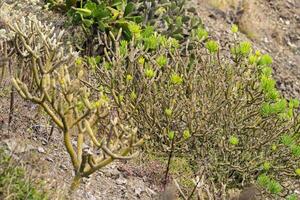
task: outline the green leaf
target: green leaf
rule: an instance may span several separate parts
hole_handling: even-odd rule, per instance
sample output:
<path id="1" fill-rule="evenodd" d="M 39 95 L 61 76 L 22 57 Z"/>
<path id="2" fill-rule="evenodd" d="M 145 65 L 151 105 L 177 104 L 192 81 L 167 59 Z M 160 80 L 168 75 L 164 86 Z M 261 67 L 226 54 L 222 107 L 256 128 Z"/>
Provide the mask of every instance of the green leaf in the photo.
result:
<path id="1" fill-rule="evenodd" d="M 96 11 L 95 9 L 92 13 L 92 16 L 98 20 L 98 21 L 101 20 L 109 19 L 112 15 L 111 13 L 104 4 L 99 4 L 101 5 L 97 5 Z"/>
<path id="2" fill-rule="evenodd" d="M 103 32 L 104 32 L 107 27 L 108 27 L 107 24 L 106 24 L 102 21 L 98 21 L 98 29 Z"/>
<path id="3" fill-rule="evenodd" d="M 271 163 L 269 162 L 264 162 L 263 165 L 263 169 L 266 171 L 270 170 L 271 166 Z"/>
<path id="4" fill-rule="evenodd" d="M 175 132 L 173 131 L 169 131 L 168 136 L 170 140 L 173 140 L 175 135 Z"/>
<path id="5" fill-rule="evenodd" d="M 130 94 L 130 98 L 133 102 L 135 99 L 136 101 L 137 95 L 133 90 Z"/>
<path id="6" fill-rule="evenodd" d="M 266 77 L 271 77 L 272 75 L 273 69 L 270 67 L 266 66 L 262 68 L 262 75 Z"/>
<path id="7" fill-rule="evenodd" d="M 126 77 L 126 82 L 131 82 L 133 79 L 132 75 L 128 74 Z"/>
<path id="8" fill-rule="evenodd" d="M 152 26 L 146 26 L 142 33 L 142 37 L 144 38 L 148 38 L 154 34 L 154 27 Z"/>
<path id="9" fill-rule="evenodd" d="M 183 138 L 186 139 L 190 138 L 191 134 L 190 136 L 190 132 L 187 128 L 187 130 L 184 130 L 183 134 Z"/>
<path id="10" fill-rule="evenodd" d="M 261 174 L 263 175 L 259 175 L 257 180 L 259 185 L 263 187 L 267 187 L 268 183 L 269 185 L 270 179 L 266 174 Z"/>
<path id="11" fill-rule="evenodd" d="M 197 39 L 200 41 L 204 40 L 208 37 L 208 33 L 204 28 L 200 27 L 196 29 L 195 32 Z"/>
<path id="12" fill-rule="evenodd" d="M 249 64 L 256 64 L 258 59 L 256 55 L 250 55 L 249 58 Z"/>
<path id="13" fill-rule="evenodd" d="M 213 54 L 217 52 L 219 50 L 219 46 L 217 42 L 213 40 L 209 40 L 206 44 L 205 46 L 208 50 L 209 52 Z"/>
<path id="14" fill-rule="evenodd" d="M 146 48 L 147 49 L 154 50 L 158 48 L 159 46 L 159 41 L 155 35 L 153 35 L 147 38 L 144 38 L 144 44 Z"/>
<path id="15" fill-rule="evenodd" d="M 124 16 L 128 16 L 129 15 L 134 11 L 135 11 L 136 7 L 134 3 L 130 2 L 126 5 L 126 7 L 124 12 Z"/>
<path id="16" fill-rule="evenodd" d="M 73 8 L 76 12 L 77 13 L 85 17 L 91 16 L 92 12 L 90 9 L 84 8 Z"/>
<path id="17" fill-rule="evenodd" d="M 112 20 L 116 20 L 120 14 L 120 11 L 111 7 L 107 6 L 106 9 L 107 7 L 108 11 L 109 9 L 112 14 Z"/>
<path id="18" fill-rule="evenodd" d="M 238 26 L 235 24 L 233 24 L 231 28 L 231 30 L 233 33 L 237 33 L 238 31 Z"/>
<path id="19" fill-rule="evenodd" d="M 113 0 L 111 5 L 114 6 L 120 5 L 124 3 L 122 2 L 125 0 Z"/>
<path id="20" fill-rule="evenodd" d="M 290 149 L 292 153 L 295 157 L 300 157 L 300 146 L 298 145 L 294 145 L 294 144 L 290 146 Z"/>
<path id="21" fill-rule="evenodd" d="M 91 10 L 92 14 L 93 16 L 93 14 L 97 9 L 97 4 L 93 2 L 89 1 L 84 5 L 85 10 L 86 9 L 87 9 Z"/>
<path id="22" fill-rule="evenodd" d="M 296 175 L 299 176 L 300 176 L 300 168 L 297 168 L 295 171 Z"/>
<path id="23" fill-rule="evenodd" d="M 271 180 L 267 187 L 268 190 L 273 194 L 277 194 L 281 192 L 282 190 L 282 186 L 275 180 Z"/>
<path id="24" fill-rule="evenodd" d="M 179 41 L 184 39 L 184 36 L 181 34 L 174 34 L 173 37 L 178 40 L 179 40 Z"/>
<path id="25" fill-rule="evenodd" d="M 290 146 L 294 143 L 294 139 L 289 135 L 286 134 L 282 136 L 281 139 L 281 143 L 282 143 L 286 146 Z"/>
<path id="26" fill-rule="evenodd" d="M 164 110 L 166 116 L 169 117 L 172 115 L 172 109 L 168 108 L 166 110 L 165 108 L 165 112 Z"/>
<path id="27" fill-rule="evenodd" d="M 298 195 L 296 194 L 292 194 L 290 195 L 285 199 L 288 200 L 298 200 Z"/>
<path id="28" fill-rule="evenodd" d="M 156 61 L 159 66 L 160 67 L 161 67 L 165 66 L 168 62 L 168 58 L 166 56 L 162 55 L 161 55 L 157 57 L 156 60 Z"/>
<path id="29" fill-rule="evenodd" d="M 91 19 L 83 19 L 83 24 L 87 27 L 91 27 L 93 25 L 94 21 Z"/>
<path id="30" fill-rule="evenodd" d="M 297 99 L 290 99 L 289 103 L 289 107 L 292 108 L 298 108 L 299 106 L 299 100 Z"/>
<path id="31" fill-rule="evenodd" d="M 229 141 L 230 144 L 233 145 L 238 145 L 239 143 L 239 139 L 235 136 L 230 136 Z"/>
<path id="32" fill-rule="evenodd" d="M 175 85 L 179 85 L 182 84 L 183 80 L 182 77 L 175 73 L 173 73 L 170 78 L 170 82 Z"/>
<path id="33" fill-rule="evenodd" d="M 272 61 L 272 57 L 267 54 L 266 54 L 264 55 L 260 58 L 260 59 L 258 63 L 259 65 L 264 66 L 272 64 L 273 60 Z"/>
<path id="34" fill-rule="evenodd" d="M 154 77 L 155 75 L 155 73 L 153 69 L 152 68 L 148 68 L 144 70 L 146 71 L 144 73 L 146 77 L 150 79 Z"/>

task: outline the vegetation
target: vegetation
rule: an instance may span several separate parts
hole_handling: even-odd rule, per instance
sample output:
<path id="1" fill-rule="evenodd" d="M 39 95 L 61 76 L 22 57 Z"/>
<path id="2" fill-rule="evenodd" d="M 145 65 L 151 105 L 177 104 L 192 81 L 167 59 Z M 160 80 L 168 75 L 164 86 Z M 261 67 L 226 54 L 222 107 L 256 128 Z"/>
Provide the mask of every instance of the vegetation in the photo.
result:
<path id="1" fill-rule="evenodd" d="M 62 4 L 60 1 L 50 0 L 49 3 L 50 7 L 61 7 L 67 14 L 69 18 L 68 24 L 75 25 L 81 25 L 85 33 L 85 40 L 82 45 L 87 51 L 86 55 L 93 55 L 101 53 L 103 46 L 107 43 L 98 43 L 97 37 L 102 39 L 100 40 L 105 40 L 106 34 L 111 31 L 115 36 L 121 28 L 122 32 L 122 39 L 129 41 L 131 40 L 134 33 L 139 32 L 141 28 L 146 28 L 158 30 L 161 34 L 175 38 L 184 43 L 192 31 L 202 26 L 201 20 L 197 17 L 195 9 L 191 8 L 186 8 L 185 0 L 169 1 L 170 0 L 162 1 L 120 0 L 96 1 L 89 0 L 85 1 L 66 1 Z M 134 37 L 144 37 L 141 35 L 137 35 Z"/>
<path id="2" fill-rule="evenodd" d="M 296 110 L 299 106 L 299 101 L 294 99 L 287 100 L 283 98 L 275 88 L 275 82 L 272 78 L 271 59 L 270 55 L 263 55 L 258 51 L 254 51 L 249 42 L 236 42 L 231 49 L 231 57 L 220 56 L 219 45 L 215 40 L 203 40 L 198 37 L 190 38 L 191 43 L 195 47 L 187 52 L 174 38 L 167 38 L 153 31 L 149 36 L 145 36 L 130 43 L 119 41 L 111 34 L 110 35 L 115 51 L 108 51 L 103 59 L 98 60 L 98 65 L 88 60 L 89 65 L 102 91 L 113 97 L 114 104 L 134 120 L 139 126 L 139 135 L 146 135 L 150 138 L 147 149 L 157 149 L 161 152 L 172 152 L 194 162 L 192 167 L 197 171 L 198 167 L 205 166 L 209 177 L 216 183 L 230 188 L 252 182 L 260 174 L 267 173 L 280 179 L 287 176 L 297 179 L 295 168 L 299 162 L 299 157 L 297 151 L 299 139 L 299 118 Z M 290 139 L 289 151 L 285 150 L 287 147 L 281 145 L 281 137 Z M 149 45 L 147 40 L 152 37 L 158 38 Z M 283 161 L 281 157 L 286 157 L 290 155 L 289 160 Z M 279 193 L 275 189 L 268 189 L 272 193 Z M 146 29 L 137 34 L 145 35 Z M 285 168 L 284 173 L 281 168 Z"/>
<path id="3" fill-rule="evenodd" d="M 47 194 L 43 193 L 43 191 L 36 188 L 37 184 L 33 183 L 26 174 L 26 170 L 12 159 L 12 157 L 6 154 L 4 150 L 1 147 L 0 152 L 0 198 L 10 200 L 22 200 L 26 199 L 31 200 L 44 200 L 48 199 Z"/>
<path id="4" fill-rule="evenodd" d="M 84 82 L 84 71 L 79 60 L 76 60 L 76 54 L 71 50 L 65 55 L 61 46 L 60 40 L 63 35 L 62 32 L 55 34 L 52 29 L 33 20 L 28 26 L 23 26 L 21 30 L 19 25 L 10 26 L 10 28 L 15 34 L 15 42 L 12 47 L 25 50 L 18 55 L 15 61 L 19 66 L 23 66 L 28 73 L 33 75 L 31 80 L 23 80 L 15 73 L 12 82 L 21 97 L 41 106 L 62 132 L 66 149 L 70 156 L 74 168 L 75 176 L 73 181 L 72 188 L 76 188 L 82 177 L 87 177 L 94 172 L 110 163 L 116 159 L 128 159 L 135 155 L 135 153 L 128 157 L 125 156 L 132 153 L 133 149 L 143 143 L 143 139 L 137 141 L 136 134 L 136 129 L 130 127 L 129 122 L 124 125 L 120 123 L 118 113 L 113 114 L 114 111 L 109 106 L 107 97 L 101 93 L 93 93 L 85 86 L 80 82 Z M 76 140 L 76 151 L 72 144 L 72 140 Z M 28 62 L 24 64 L 24 58 L 29 58 Z M 96 150 L 101 152 L 101 154 L 95 155 Z M 71 69 L 73 74 L 69 73 Z"/>
<path id="5" fill-rule="evenodd" d="M 263 195 L 272 199 L 277 198 L 295 199 L 294 191 L 296 187 L 293 183 L 299 180 L 300 156 L 300 135 L 299 100 L 284 98 L 276 88 L 276 83 L 272 76 L 272 57 L 254 49 L 249 41 L 236 41 L 228 47 L 224 47 L 211 37 L 197 18 L 190 9 L 186 9 L 183 1 L 167 1 L 163 3 L 138 1 L 74 1 L 60 4 L 68 14 L 73 24 L 80 23 L 86 32 L 86 49 L 94 49 L 96 44 L 101 46 L 101 51 L 96 54 L 94 50 L 80 56 L 70 48 L 66 48 L 61 42 L 63 32 L 55 33 L 53 29 L 36 21 L 22 22 L 9 26 L 15 37 L 8 45 L 16 53 L 9 55 L 19 67 L 12 76 L 12 83 L 21 97 L 41 106 L 62 132 L 64 136 L 64 143 L 71 158 L 75 175 L 72 190 L 79 185 L 81 178 L 86 177 L 117 159 L 129 159 L 136 155 L 136 148 L 145 143 L 142 150 L 159 154 L 166 164 L 166 171 L 163 183 L 166 186 L 171 174 L 184 177 L 177 180 L 186 188 L 180 192 L 184 199 L 192 198 L 199 183 L 206 186 L 206 193 L 216 197 L 228 198 L 228 189 L 239 188 L 255 182 L 264 190 Z M 193 174 L 201 174 L 199 180 L 194 183 L 190 179 Z M 234 24 L 231 29 L 234 39 L 239 29 Z M 57 1 L 50 1 L 51 5 L 58 6 Z M 180 15 L 184 12 L 193 17 Z M 290 184 L 283 188 L 283 183 Z M 76 145 L 72 145 L 72 141 L 76 141 Z"/>

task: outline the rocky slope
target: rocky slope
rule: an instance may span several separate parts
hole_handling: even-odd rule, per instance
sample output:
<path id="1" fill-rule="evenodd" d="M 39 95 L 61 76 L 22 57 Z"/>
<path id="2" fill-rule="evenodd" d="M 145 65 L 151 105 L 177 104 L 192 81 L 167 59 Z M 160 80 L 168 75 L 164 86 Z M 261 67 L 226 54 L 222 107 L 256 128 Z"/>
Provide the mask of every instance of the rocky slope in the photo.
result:
<path id="1" fill-rule="evenodd" d="M 225 45 L 229 45 L 233 38 L 230 32 L 231 23 L 239 24 L 241 32 L 238 39 L 243 40 L 251 40 L 256 48 L 269 53 L 274 59 L 274 74 L 277 80 L 277 85 L 287 97 L 300 97 L 300 0 L 255 0 L 251 1 L 205 0 L 192 0 L 190 5 L 195 6 L 205 25 L 213 37 Z M 33 176 L 41 178 L 47 182 L 48 187 L 57 192 L 53 199 L 63 198 L 70 183 L 71 169 L 70 161 L 60 141 L 62 136 L 56 129 L 51 133 L 52 126 L 46 119 L 35 116 L 39 109 L 17 97 L 15 104 L 15 114 L 10 127 L 7 126 L 9 105 L 9 83 L 7 79 L 4 83 L 0 84 L 0 144 L 29 167 L 33 172 Z M 155 182 L 155 177 L 160 176 L 162 167 L 154 163 L 150 168 L 136 168 L 130 163 L 121 163 L 121 167 L 111 165 L 88 179 L 78 191 L 73 195 L 71 199 L 84 199 L 88 200 L 105 199 L 157 199 L 160 188 L 159 184 Z M 23 16 L 35 17 L 44 22 L 51 22 L 58 28 L 63 28 L 64 18 L 59 14 L 42 8 L 45 3 L 41 0 L 0 0 L 0 30 L 2 20 L 8 20 L 12 22 Z"/>

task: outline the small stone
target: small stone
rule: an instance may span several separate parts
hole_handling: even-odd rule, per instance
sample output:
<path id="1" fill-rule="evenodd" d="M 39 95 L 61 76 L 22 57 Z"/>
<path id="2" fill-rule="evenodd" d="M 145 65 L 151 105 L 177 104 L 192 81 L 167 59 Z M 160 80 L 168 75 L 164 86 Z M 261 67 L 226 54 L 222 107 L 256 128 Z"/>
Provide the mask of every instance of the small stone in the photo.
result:
<path id="1" fill-rule="evenodd" d="M 128 182 L 127 181 L 123 176 L 121 176 L 116 180 L 116 184 L 119 185 L 124 185 Z"/>
<path id="2" fill-rule="evenodd" d="M 153 190 L 149 188 L 146 188 L 146 191 L 149 196 L 156 196 L 157 194 L 158 193 Z"/>
<path id="3" fill-rule="evenodd" d="M 60 168 L 64 170 L 67 170 L 67 167 L 66 166 L 62 164 L 61 166 L 60 164 Z"/>
<path id="4" fill-rule="evenodd" d="M 139 198 L 141 194 L 144 190 L 141 188 L 139 187 L 136 187 L 134 190 L 134 192 Z"/>
<path id="5" fill-rule="evenodd" d="M 290 25 L 290 21 L 288 20 L 286 21 L 285 22 L 286 25 Z"/>
<path id="6" fill-rule="evenodd" d="M 49 161 L 50 162 L 54 162 L 52 158 L 48 157 L 47 156 L 45 160 Z"/>
<path id="7" fill-rule="evenodd" d="M 39 153 L 45 153 L 45 149 L 42 147 L 38 147 L 38 149 L 37 149 Z"/>

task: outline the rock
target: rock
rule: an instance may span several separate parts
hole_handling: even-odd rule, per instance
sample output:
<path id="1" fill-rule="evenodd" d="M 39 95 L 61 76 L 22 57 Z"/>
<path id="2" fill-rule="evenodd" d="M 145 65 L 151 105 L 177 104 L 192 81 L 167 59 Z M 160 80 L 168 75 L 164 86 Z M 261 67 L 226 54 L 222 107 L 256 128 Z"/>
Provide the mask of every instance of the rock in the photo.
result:
<path id="1" fill-rule="evenodd" d="M 48 157 L 47 156 L 45 160 L 49 161 L 50 162 L 54 162 L 54 160 L 52 158 Z"/>
<path id="2" fill-rule="evenodd" d="M 252 185 L 252 186 L 247 187 L 244 189 L 243 190 L 240 194 L 239 196 L 239 200 L 257 200 L 258 198 L 259 192 L 256 186 Z"/>
<path id="3" fill-rule="evenodd" d="M 37 149 L 39 153 L 45 153 L 45 149 L 42 147 L 38 147 L 38 149 Z"/>
<path id="4" fill-rule="evenodd" d="M 135 189 L 134 187 L 134 192 L 136 195 L 136 196 L 140 197 L 142 192 L 145 191 L 144 189 L 140 187 L 136 187 Z"/>
<path id="5" fill-rule="evenodd" d="M 124 185 L 128 182 L 127 181 L 123 176 L 121 176 L 116 180 L 116 184 L 119 185 Z"/>
<path id="6" fill-rule="evenodd" d="M 61 169 L 66 171 L 67 169 L 67 167 L 66 166 L 62 164 L 61 166 L 60 164 L 60 167 Z"/>
<path id="7" fill-rule="evenodd" d="M 146 192 L 150 197 L 155 196 L 158 194 L 153 190 L 149 188 L 146 188 L 145 192 L 146 190 Z"/>

